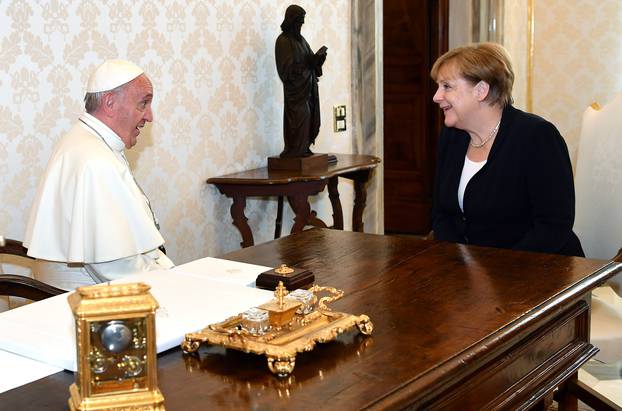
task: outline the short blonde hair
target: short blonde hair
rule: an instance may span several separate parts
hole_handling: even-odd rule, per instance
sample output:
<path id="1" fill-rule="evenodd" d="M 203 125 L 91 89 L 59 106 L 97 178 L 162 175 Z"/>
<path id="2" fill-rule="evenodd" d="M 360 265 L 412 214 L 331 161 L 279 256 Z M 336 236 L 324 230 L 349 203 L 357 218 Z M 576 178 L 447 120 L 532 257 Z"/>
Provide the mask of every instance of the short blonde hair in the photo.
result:
<path id="1" fill-rule="evenodd" d="M 490 88 L 486 101 L 492 106 L 497 103 L 504 107 L 513 103 L 512 90 L 514 79 L 514 73 L 509 55 L 504 47 L 496 43 L 485 42 L 456 48 L 447 52 L 437 59 L 432 68 L 430 75 L 433 80 L 437 81 L 440 69 L 450 63 L 462 77 L 473 84 L 483 81 L 489 84 Z"/>

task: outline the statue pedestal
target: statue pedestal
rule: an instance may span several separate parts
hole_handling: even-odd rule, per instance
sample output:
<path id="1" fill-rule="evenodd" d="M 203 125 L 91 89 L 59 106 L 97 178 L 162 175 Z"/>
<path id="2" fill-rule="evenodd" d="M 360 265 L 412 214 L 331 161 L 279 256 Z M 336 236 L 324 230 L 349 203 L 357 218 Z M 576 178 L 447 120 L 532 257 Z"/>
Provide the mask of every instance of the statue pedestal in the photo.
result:
<path id="1" fill-rule="evenodd" d="M 306 157 L 286 158 L 281 158 L 278 156 L 274 156 L 268 157 L 268 171 L 283 170 L 306 172 L 321 171 L 327 171 L 329 162 L 328 159 L 328 154 L 315 154 Z"/>

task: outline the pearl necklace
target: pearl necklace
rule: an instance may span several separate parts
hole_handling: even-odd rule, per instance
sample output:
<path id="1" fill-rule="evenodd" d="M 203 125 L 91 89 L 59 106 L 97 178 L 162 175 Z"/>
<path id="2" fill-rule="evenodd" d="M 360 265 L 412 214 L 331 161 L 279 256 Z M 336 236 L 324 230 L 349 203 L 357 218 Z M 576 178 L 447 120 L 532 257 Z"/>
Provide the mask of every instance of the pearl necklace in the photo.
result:
<path id="1" fill-rule="evenodd" d="M 498 130 L 500 125 L 501 119 L 500 119 L 496 126 L 492 129 L 488 137 L 480 143 L 479 144 L 475 144 L 472 139 L 470 141 L 470 145 L 474 148 L 480 148 L 484 146 L 487 142 L 491 140 Z"/>

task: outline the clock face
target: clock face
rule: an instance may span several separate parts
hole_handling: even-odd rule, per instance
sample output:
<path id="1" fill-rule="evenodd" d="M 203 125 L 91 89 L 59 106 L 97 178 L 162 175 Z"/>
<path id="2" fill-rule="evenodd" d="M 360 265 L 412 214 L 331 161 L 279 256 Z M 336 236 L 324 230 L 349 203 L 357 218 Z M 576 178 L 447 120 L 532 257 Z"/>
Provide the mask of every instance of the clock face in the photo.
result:
<path id="1" fill-rule="evenodd" d="M 90 323 L 90 343 L 89 364 L 91 375 L 91 389 L 93 394 L 107 393 L 112 390 L 117 391 L 147 388 L 146 371 L 147 363 L 146 318 L 135 318 L 133 319 L 97 321 Z"/>

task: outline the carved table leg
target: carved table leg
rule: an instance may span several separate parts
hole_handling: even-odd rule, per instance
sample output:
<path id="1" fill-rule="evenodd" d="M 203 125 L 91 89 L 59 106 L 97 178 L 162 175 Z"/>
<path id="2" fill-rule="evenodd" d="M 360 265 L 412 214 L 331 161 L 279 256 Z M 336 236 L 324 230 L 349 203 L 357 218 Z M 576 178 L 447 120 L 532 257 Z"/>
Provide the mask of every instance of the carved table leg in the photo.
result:
<path id="1" fill-rule="evenodd" d="M 568 388 L 569 382 L 578 380 L 578 374 L 574 373 L 565 383 L 560 386 L 555 396 L 558 402 L 558 411 L 578 411 L 578 400 L 576 396 L 572 394 Z"/>
<path id="2" fill-rule="evenodd" d="M 247 222 L 247 218 L 244 213 L 246 202 L 246 196 L 242 195 L 233 195 L 233 203 L 231 207 L 231 214 L 233 218 L 233 223 L 239 231 L 242 236 L 243 241 L 240 243 L 243 248 L 253 246 L 254 242 L 252 232 Z"/>
<path id="3" fill-rule="evenodd" d="M 275 232 L 274 237 L 275 239 L 280 238 L 282 225 L 283 207 L 283 196 L 279 194 L 278 198 L 277 207 L 277 215 L 275 225 Z"/>
<path id="4" fill-rule="evenodd" d="M 329 179 L 328 185 L 328 189 L 329 197 L 332 207 L 333 211 L 333 228 L 343 230 L 343 215 L 342 208 L 339 197 L 338 186 L 338 175 Z"/>
<path id="5" fill-rule="evenodd" d="M 364 232 L 363 215 L 364 209 L 366 205 L 366 184 L 369 179 L 370 174 L 370 170 L 362 170 L 353 175 L 352 178 L 354 182 L 355 195 L 353 213 L 352 221 L 353 227 L 353 231 L 358 232 Z"/>
<path id="6" fill-rule="evenodd" d="M 540 400 L 533 405 L 530 409 L 530 411 L 545 411 L 549 410 L 550 407 L 553 402 L 553 394 L 552 392 L 546 395 Z"/>
<path id="7" fill-rule="evenodd" d="M 328 227 L 322 220 L 317 217 L 317 213 L 315 211 L 311 211 L 311 212 L 308 218 L 307 225 L 311 225 L 311 226 L 323 228 L 328 228 Z"/>
<path id="8" fill-rule="evenodd" d="M 311 214 L 310 206 L 308 202 L 308 196 L 304 194 L 298 194 L 296 195 L 288 196 L 288 200 L 295 214 L 293 227 L 292 225 L 291 233 L 301 232 L 306 225 L 308 221 Z"/>

